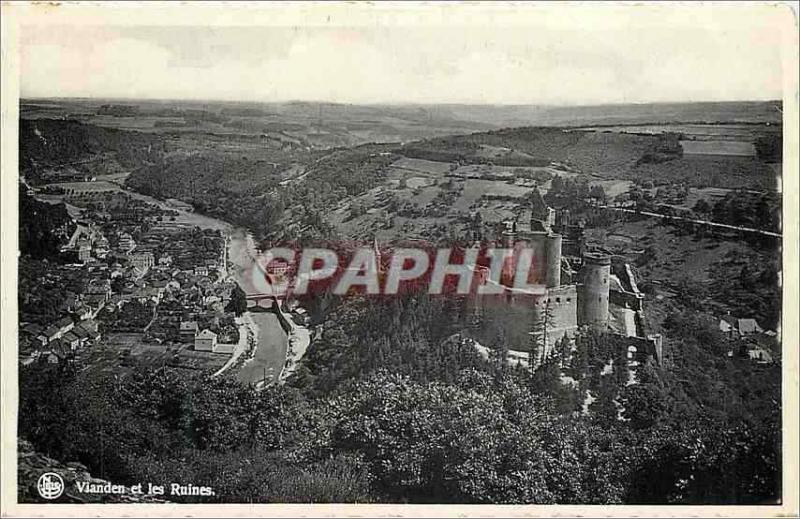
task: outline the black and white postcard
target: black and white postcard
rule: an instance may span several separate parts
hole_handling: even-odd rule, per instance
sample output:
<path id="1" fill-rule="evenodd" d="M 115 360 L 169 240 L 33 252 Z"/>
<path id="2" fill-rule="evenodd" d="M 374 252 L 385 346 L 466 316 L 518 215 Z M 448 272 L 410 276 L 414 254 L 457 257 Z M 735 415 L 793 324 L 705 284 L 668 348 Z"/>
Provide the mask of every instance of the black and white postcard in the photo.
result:
<path id="1" fill-rule="evenodd" d="M 32 516 L 463 516 L 792 516 L 798 512 L 798 40 L 796 3 L 564 2 L 263 2 L 3 2 L 2 7 L 2 517 Z"/>

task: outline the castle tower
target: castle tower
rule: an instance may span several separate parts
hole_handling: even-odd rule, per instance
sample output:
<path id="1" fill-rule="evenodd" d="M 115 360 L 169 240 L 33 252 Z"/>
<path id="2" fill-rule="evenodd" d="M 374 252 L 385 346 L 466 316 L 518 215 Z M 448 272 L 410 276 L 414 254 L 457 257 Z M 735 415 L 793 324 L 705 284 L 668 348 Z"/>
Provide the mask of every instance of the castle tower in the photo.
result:
<path id="1" fill-rule="evenodd" d="M 531 212 L 531 222 L 532 228 L 535 228 L 535 223 L 538 222 L 545 225 L 548 230 L 553 221 L 553 211 L 545 202 L 542 195 L 537 185 L 529 195 L 529 204 Z"/>
<path id="2" fill-rule="evenodd" d="M 608 322 L 609 294 L 610 258 L 606 255 L 595 253 L 586 253 L 584 257 L 584 265 L 581 271 L 582 284 L 579 288 L 578 294 L 579 298 L 579 324 L 592 326 L 599 330 L 605 330 Z"/>
<path id="3" fill-rule="evenodd" d="M 561 285 L 561 258 L 562 236 L 559 234 L 549 234 L 546 240 L 546 268 L 545 283 L 548 288 L 557 287 Z"/>
<path id="4" fill-rule="evenodd" d="M 511 220 L 503 221 L 502 241 L 503 247 L 508 248 L 513 248 L 516 243 L 517 239 L 517 225 L 516 221 Z"/>

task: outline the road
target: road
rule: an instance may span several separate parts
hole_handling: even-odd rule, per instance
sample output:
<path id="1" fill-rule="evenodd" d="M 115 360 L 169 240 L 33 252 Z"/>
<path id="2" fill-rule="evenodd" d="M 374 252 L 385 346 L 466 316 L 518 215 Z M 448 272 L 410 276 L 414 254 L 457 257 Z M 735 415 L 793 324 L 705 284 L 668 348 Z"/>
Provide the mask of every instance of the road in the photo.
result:
<path id="1" fill-rule="evenodd" d="M 736 226 L 703 220 L 667 215 L 645 211 L 638 211 L 630 209 L 612 207 L 608 206 L 597 206 L 609 210 L 637 214 L 664 219 L 683 221 L 706 226 L 714 227 L 743 232 L 759 234 L 772 237 L 782 238 L 782 234 L 764 230 L 745 227 Z"/>

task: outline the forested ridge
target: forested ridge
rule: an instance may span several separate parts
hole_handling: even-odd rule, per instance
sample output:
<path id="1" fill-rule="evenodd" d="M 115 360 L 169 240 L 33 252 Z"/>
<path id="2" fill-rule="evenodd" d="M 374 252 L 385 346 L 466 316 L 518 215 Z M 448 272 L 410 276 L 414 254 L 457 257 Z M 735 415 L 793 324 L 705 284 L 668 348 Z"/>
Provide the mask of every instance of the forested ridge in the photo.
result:
<path id="1" fill-rule="evenodd" d="M 35 182 L 40 174 L 42 168 L 55 167 L 96 158 L 106 153 L 113 153 L 115 158 L 123 167 L 134 168 L 159 161 L 171 148 L 169 141 L 162 136 L 138 132 L 99 127 L 71 120 L 39 119 L 35 120 L 19 119 L 19 157 L 20 173 Z"/>
<path id="2" fill-rule="evenodd" d="M 492 359 L 483 360 L 451 335 L 461 318 L 452 301 L 416 297 L 403 301 L 348 303 L 329 308 L 332 325 L 312 348 L 304 368 L 287 384 L 258 392 L 230 380 L 187 375 L 169 368 L 142 370 L 122 380 L 63 367 L 28 368 L 21 371 L 20 434 L 49 456 L 85 463 L 96 476 L 120 482 L 185 480 L 214 487 L 217 495 L 207 499 L 228 502 L 310 502 L 617 503 L 774 503 L 779 494 L 780 414 L 771 401 L 780 398 L 780 368 L 767 366 L 756 368 L 720 357 L 714 349 L 725 341 L 712 327 L 687 317 L 669 324 L 681 361 L 668 369 L 649 364 L 639 369 L 638 384 L 627 386 L 623 370 L 603 375 L 603 366 L 620 354 L 610 335 L 583 334 L 576 341 L 581 355 L 554 359 L 533 373 Z M 581 411 L 582 391 L 590 388 L 598 397 L 587 410 Z M 577 387 L 562 385 L 561 369 L 577 378 Z M 623 404 L 622 419 L 614 401 Z"/>

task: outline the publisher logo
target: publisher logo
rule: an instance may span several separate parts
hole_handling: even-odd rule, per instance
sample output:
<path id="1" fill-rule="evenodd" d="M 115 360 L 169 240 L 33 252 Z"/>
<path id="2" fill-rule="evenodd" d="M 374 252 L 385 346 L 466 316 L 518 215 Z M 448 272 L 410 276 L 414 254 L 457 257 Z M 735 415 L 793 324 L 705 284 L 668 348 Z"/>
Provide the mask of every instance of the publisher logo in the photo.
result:
<path id="1" fill-rule="evenodd" d="M 41 475 L 36 486 L 41 497 L 48 500 L 54 500 L 61 496 L 64 490 L 64 481 L 60 475 L 52 472 L 48 472 Z"/>

